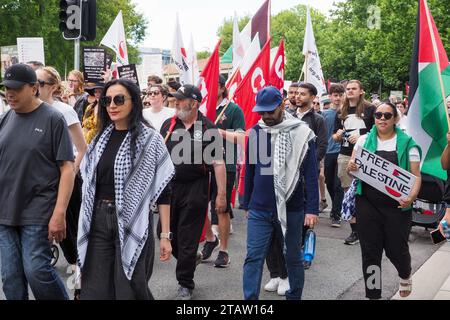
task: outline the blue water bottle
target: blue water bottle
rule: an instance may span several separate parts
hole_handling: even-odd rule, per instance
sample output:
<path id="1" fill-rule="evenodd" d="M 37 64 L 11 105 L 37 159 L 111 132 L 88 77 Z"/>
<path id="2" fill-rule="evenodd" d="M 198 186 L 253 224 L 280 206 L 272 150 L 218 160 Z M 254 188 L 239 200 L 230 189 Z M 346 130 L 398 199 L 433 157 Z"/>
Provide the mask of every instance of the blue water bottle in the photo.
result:
<path id="1" fill-rule="evenodd" d="M 310 262 L 314 259 L 315 255 L 316 233 L 311 229 L 309 229 L 306 234 L 304 249 L 304 260 Z"/>
<path id="2" fill-rule="evenodd" d="M 450 228 L 448 222 L 446 220 L 442 220 L 441 223 L 445 238 L 446 238 L 449 243 L 450 241 Z"/>

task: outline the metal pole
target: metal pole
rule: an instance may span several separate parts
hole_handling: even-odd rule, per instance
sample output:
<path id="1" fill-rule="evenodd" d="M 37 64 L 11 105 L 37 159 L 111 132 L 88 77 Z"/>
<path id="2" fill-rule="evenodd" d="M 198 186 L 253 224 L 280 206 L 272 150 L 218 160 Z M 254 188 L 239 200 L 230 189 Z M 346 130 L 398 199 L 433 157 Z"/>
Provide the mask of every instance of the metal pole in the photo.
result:
<path id="1" fill-rule="evenodd" d="M 74 69 L 76 70 L 80 70 L 80 39 L 75 39 L 74 42 Z"/>

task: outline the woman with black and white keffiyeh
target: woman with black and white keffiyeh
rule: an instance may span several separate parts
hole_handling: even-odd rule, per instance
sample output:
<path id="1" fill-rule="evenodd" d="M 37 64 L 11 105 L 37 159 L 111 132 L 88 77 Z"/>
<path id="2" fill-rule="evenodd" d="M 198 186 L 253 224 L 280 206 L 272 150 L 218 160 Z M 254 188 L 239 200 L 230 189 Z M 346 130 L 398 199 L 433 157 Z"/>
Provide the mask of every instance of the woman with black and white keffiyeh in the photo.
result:
<path id="1" fill-rule="evenodd" d="M 121 300 L 132 299 L 153 299 L 148 284 L 152 271 L 154 256 L 154 241 L 150 206 L 158 204 L 162 228 L 160 247 L 160 261 L 166 261 L 170 259 L 172 249 L 170 242 L 170 182 L 174 174 L 174 167 L 161 135 L 148 125 L 143 118 L 142 113 L 143 108 L 139 88 L 129 80 L 120 79 L 109 82 L 105 87 L 100 99 L 99 118 L 99 133 L 90 145 L 81 165 L 81 170 L 83 181 L 82 205 L 80 215 L 78 237 L 78 264 L 81 270 L 81 299 Z"/>

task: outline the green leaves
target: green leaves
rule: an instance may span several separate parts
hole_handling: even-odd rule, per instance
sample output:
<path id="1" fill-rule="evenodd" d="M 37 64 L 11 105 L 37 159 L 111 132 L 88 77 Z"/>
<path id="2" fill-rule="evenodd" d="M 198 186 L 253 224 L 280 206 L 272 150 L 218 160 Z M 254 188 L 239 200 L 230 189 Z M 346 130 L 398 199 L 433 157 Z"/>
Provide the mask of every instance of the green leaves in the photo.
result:
<path id="1" fill-rule="evenodd" d="M 0 46 L 15 45 L 17 37 L 43 37 L 45 47 L 46 63 L 57 68 L 62 76 L 73 68 L 73 41 L 64 40 L 58 28 L 59 22 L 59 0 L 1 0 L 0 7 Z M 128 39 L 128 47 L 130 63 L 138 63 L 139 54 L 137 49 L 137 45 L 144 40 L 147 26 L 147 22 L 143 15 L 135 10 L 135 7 L 131 0 L 97 0 L 97 37 L 95 41 L 89 42 L 82 42 L 81 46 L 98 45 L 120 10 L 123 11 L 124 20 L 126 32 Z"/>

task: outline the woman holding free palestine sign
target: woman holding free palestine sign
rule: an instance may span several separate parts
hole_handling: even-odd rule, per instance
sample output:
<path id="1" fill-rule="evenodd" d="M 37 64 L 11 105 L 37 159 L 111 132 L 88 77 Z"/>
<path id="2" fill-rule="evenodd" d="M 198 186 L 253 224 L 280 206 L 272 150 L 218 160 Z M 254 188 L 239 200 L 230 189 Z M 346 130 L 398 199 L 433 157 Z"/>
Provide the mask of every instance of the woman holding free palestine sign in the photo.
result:
<path id="1" fill-rule="evenodd" d="M 412 204 L 419 192 L 421 184 L 420 164 L 421 158 L 421 150 L 411 137 L 395 126 L 400 119 L 396 106 L 386 101 L 378 107 L 375 113 L 375 125 L 369 133 L 360 137 L 355 146 L 355 150 L 362 147 L 397 165 L 418 177 L 413 187 L 409 197 L 397 201 L 384 194 L 366 183 L 358 181 L 356 196 L 356 214 L 358 221 L 358 230 L 361 245 L 363 272 L 366 289 L 366 297 L 370 299 L 381 299 L 381 263 L 383 251 L 396 268 L 399 275 L 399 292 L 401 297 L 408 297 L 412 291 L 411 266 L 411 256 L 409 250 L 408 240 L 411 227 L 412 211 Z M 348 166 L 348 172 L 359 170 L 355 163 L 356 151 L 354 151 Z"/>

